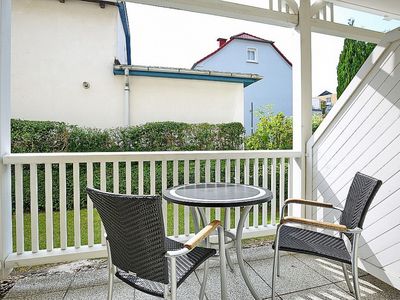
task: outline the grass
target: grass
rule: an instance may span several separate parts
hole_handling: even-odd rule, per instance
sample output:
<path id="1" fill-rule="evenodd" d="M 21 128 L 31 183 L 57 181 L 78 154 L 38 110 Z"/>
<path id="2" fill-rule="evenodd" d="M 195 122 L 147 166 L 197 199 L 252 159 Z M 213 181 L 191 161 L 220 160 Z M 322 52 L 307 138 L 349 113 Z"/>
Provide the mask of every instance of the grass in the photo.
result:
<path id="1" fill-rule="evenodd" d="M 46 249 L 46 219 L 45 212 L 39 212 L 38 216 L 39 224 L 39 249 Z M 27 251 L 31 250 L 31 217 L 30 213 L 24 213 L 24 250 Z M 52 213 L 53 219 L 53 248 L 60 248 L 60 214 L 57 210 Z M 87 209 L 80 209 L 80 219 L 81 245 L 87 245 L 88 241 Z M 70 210 L 67 213 L 67 246 L 74 246 L 74 211 Z M 94 243 L 97 244 L 101 242 L 101 225 L 100 218 L 96 210 L 94 210 L 93 215 L 94 223 L 93 221 L 94 233 Z M 167 235 L 173 235 L 173 205 L 168 203 Z M 179 209 L 179 233 L 184 234 L 184 207 L 180 206 Z M 13 215 L 13 250 L 16 251 L 16 228 L 15 215 Z M 231 227 L 234 227 L 234 209 L 231 209 Z M 194 232 L 194 227 L 192 219 L 190 216 L 190 231 Z M 249 215 L 249 221 L 251 226 L 253 218 L 252 210 Z M 211 208 L 211 219 L 215 218 L 215 210 Z M 270 210 L 268 210 L 268 223 L 270 220 Z M 259 224 L 261 224 L 261 211 L 260 209 Z"/>

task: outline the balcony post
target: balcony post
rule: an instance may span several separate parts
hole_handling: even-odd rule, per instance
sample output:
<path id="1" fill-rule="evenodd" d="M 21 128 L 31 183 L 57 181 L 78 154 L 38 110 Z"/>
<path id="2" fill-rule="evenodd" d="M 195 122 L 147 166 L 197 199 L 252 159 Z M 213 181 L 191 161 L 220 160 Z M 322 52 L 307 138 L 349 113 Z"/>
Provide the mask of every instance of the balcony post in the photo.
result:
<path id="1" fill-rule="evenodd" d="M 306 198 L 306 144 L 312 133 L 312 109 L 311 105 L 312 93 L 312 66 L 311 43 L 311 11 L 310 0 L 300 0 L 299 13 L 299 22 L 296 31 L 297 46 L 299 50 L 293 66 L 293 149 L 302 152 L 301 158 L 295 160 L 293 168 L 293 197 Z M 293 207 L 293 214 L 297 216 L 305 216 L 305 210 L 298 205 Z"/>
<path id="2" fill-rule="evenodd" d="M 0 166 L 0 278 L 6 278 L 11 270 L 5 268 L 5 261 L 7 257 L 12 251 L 12 216 L 11 193 L 11 169 L 9 165 L 3 165 L 3 156 L 10 153 L 11 149 L 10 119 L 11 115 L 10 85 L 11 55 L 11 0 L 0 0 L 0 153 L 1 157 Z"/>

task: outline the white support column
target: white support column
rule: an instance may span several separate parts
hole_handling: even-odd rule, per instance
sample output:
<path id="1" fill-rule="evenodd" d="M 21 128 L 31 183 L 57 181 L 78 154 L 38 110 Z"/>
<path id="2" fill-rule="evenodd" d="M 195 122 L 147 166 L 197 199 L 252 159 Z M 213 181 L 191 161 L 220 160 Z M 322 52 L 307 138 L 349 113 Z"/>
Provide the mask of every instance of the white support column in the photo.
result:
<path id="1" fill-rule="evenodd" d="M 0 153 L 1 157 L 0 166 L 0 270 L 0 278 L 6 278 L 11 270 L 5 269 L 4 261 L 12 251 L 12 217 L 11 194 L 11 170 L 10 166 L 4 165 L 2 159 L 5 154 L 9 154 L 11 149 L 10 120 L 11 113 L 10 106 L 10 86 L 11 54 L 11 0 L 0 0 Z"/>
<path id="2" fill-rule="evenodd" d="M 305 166 L 306 144 L 312 133 L 312 109 L 311 105 L 312 93 L 312 67 L 311 44 L 311 13 L 310 0 L 300 0 L 299 13 L 299 22 L 297 28 L 297 42 L 299 50 L 298 55 L 293 66 L 293 144 L 293 148 L 298 151 L 302 151 L 302 158 L 294 160 L 293 173 L 293 197 L 305 198 L 306 192 L 306 173 Z M 297 216 L 305 216 L 305 211 L 299 206 L 294 206 L 293 213 Z"/>

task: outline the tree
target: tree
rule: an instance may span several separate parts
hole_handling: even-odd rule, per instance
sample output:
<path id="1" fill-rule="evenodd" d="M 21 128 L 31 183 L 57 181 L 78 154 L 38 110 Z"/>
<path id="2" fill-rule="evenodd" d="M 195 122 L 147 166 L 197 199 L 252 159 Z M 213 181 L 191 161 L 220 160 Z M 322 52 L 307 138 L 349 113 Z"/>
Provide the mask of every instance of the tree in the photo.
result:
<path id="1" fill-rule="evenodd" d="M 258 111 L 257 110 L 257 115 L 260 119 L 255 132 L 252 136 L 248 137 L 246 141 L 246 149 L 251 150 L 277 150 L 292 149 L 293 145 L 293 124 L 292 117 L 285 115 L 281 112 L 274 114 L 270 105 L 268 105 Z M 323 120 L 322 115 L 313 115 L 312 122 L 312 131 L 315 132 L 315 131 Z"/>
<path id="2" fill-rule="evenodd" d="M 339 62 L 337 68 L 337 79 L 338 83 L 337 90 L 338 99 L 345 89 L 356 74 L 360 68 L 376 46 L 375 44 L 358 41 L 350 39 L 345 39 L 343 49 L 341 53 L 339 58 Z"/>

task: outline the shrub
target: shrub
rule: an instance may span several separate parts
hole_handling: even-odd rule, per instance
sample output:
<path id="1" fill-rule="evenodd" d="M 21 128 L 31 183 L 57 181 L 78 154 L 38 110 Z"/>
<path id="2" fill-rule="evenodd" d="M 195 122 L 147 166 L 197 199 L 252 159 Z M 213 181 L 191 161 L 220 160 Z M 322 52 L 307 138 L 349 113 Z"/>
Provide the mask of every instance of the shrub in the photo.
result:
<path id="1" fill-rule="evenodd" d="M 192 124 L 172 122 L 163 122 L 149 123 L 139 126 L 109 129 L 82 128 L 61 122 L 13 120 L 11 121 L 12 153 L 53 152 L 88 152 L 141 151 L 183 151 L 206 150 L 236 150 L 242 148 L 244 133 L 244 129 L 241 123 L 217 124 Z M 39 210 L 45 210 L 45 174 L 43 165 L 38 165 L 38 204 Z M 53 210 L 59 210 L 59 171 L 57 165 L 52 165 L 52 174 Z M 72 164 L 66 164 L 66 179 L 67 209 L 73 209 L 73 187 Z M 23 174 L 24 196 L 24 209 L 30 211 L 29 166 L 24 166 Z M 80 208 L 86 207 L 86 166 L 81 165 L 79 170 L 80 176 Z M 150 178 L 150 165 L 144 162 L 144 192 L 149 194 Z M 138 193 L 137 181 L 138 175 L 137 163 L 132 163 L 132 193 Z M 112 164 L 108 163 L 106 167 L 107 176 L 107 190 L 113 190 Z M 120 175 L 120 192 L 125 192 L 125 164 L 120 163 L 119 169 Z M 94 164 L 94 186 L 100 188 L 100 164 Z M 168 183 L 172 186 L 172 164 L 168 163 Z M 161 194 L 161 178 L 156 176 L 156 192 Z M 179 180 L 183 182 L 183 166 L 179 163 Z M 155 169 L 160 170 L 161 165 L 157 163 Z M 14 170 L 12 182 L 14 183 Z"/>

